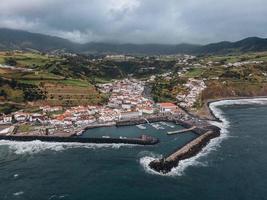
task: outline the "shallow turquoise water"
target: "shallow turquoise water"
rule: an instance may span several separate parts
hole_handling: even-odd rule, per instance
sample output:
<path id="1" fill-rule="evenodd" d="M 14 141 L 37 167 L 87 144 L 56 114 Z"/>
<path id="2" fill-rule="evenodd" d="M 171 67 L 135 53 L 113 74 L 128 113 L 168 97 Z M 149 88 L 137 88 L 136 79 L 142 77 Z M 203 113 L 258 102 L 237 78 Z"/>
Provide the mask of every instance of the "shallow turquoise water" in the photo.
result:
<path id="1" fill-rule="evenodd" d="M 76 200 L 93 199 L 112 199 L 117 200 L 124 199 L 183 199 L 187 200 L 204 199 L 234 200 L 238 199 L 247 200 L 258 200 L 267 199 L 267 125 L 267 106 L 246 105 L 236 106 L 223 106 L 224 115 L 230 123 L 225 139 L 218 144 L 211 145 L 213 150 L 200 157 L 185 162 L 170 175 L 164 176 L 151 173 L 145 168 L 145 164 L 148 159 L 172 152 L 176 148 L 195 137 L 193 133 L 173 136 L 165 136 L 166 129 L 160 131 L 150 127 L 146 130 L 141 130 L 135 127 L 93 129 L 88 131 L 87 136 L 111 135 L 122 136 L 137 136 L 143 133 L 159 137 L 161 141 L 159 145 L 147 147 L 139 146 L 95 145 L 77 145 L 45 144 L 38 142 L 22 143 L 0 142 L 0 199 L 14 200 L 19 199 L 31 200 L 60 199 Z"/>

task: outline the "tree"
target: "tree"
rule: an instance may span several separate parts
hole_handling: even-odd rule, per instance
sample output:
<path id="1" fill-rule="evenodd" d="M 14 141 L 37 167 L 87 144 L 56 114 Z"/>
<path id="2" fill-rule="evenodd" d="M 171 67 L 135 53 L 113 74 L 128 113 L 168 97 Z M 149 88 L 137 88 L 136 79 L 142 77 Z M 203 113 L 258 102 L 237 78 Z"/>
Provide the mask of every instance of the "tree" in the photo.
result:
<path id="1" fill-rule="evenodd" d="M 5 98 L 6 100 L 7 96 L 7 94 L 3 89 L 1 90 L 0 91 L 0 96 Z"/>
<path id="2" fill-rule="evenodd" d="M 11 88 L 13 89 L 17 87 L 17 85 L 18 85 L 16 80 L 14 79 L 12 79 L 10 83 Z"/>
<path id="3" fill-rule="evenodd" d="M 6 65 L 15 66 L 17 65 L 17 61 L 12 57 L 7 57 L 9 58 L 5 58 L 5 63 Z"/>

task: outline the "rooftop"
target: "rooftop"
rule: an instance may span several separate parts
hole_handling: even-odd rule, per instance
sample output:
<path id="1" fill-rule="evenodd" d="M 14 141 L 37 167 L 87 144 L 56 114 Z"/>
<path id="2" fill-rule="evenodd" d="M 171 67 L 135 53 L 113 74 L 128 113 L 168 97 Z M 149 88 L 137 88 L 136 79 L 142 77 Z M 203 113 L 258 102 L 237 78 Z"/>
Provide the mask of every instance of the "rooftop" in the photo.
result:
<path id="1" fill-rule="evenodd" d="M 176 105 L 175 104 L 166 102 L 167 103 L 158 103 L 159 106 L 164 107 L 176 107 Z"/>

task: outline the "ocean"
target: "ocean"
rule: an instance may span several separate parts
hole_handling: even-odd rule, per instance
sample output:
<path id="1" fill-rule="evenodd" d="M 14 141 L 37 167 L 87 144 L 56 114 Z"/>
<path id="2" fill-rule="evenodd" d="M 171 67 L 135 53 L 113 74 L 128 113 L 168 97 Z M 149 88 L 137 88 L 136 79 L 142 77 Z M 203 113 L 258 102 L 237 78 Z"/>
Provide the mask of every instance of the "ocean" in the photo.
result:
<path id="1" fill-rule="evenodd" d="M 58 199 L 67 200 L 128 200 L 144 199 L 149 200 L 171 200 L 175 199 L 190 200 L 205 200 L 209 199 L 228 200 L 263 200 L 267 198 L 267 100 L 263 99 L 224 101 L 213 103 L 211 107 L 218 118 L 222 119 L 221 123 L 213 122 L 222 128 L 222 136 L 215 139 L 205 147 L 201 153 L 194 157 L 181 162 L 179 166 L 166 175 L 159 174 L 148 168 L 148 163 L 154 159 L 170 153 L 176 148 L 186 143 L 196 137 L 192 132 L 173 136 L 167 136 L 166 131 L 181 129 L 178 125 L 171 129 L 172 124 L 160 125 L 165 128 L 159 131 L 147 123 L 145 131 L 134 126 L 117 128 L 115 127 L 90 129 L 82 137 L 109 136 L 137 136 L 143 133 L 159 138 L 161 143 L 154 146 L 146 146 L 110 144 L 77 144 L 45 143 L 37 141 L 29 142 L 18 142 L 0 141 L 0 200 L 54 200 Z"/>

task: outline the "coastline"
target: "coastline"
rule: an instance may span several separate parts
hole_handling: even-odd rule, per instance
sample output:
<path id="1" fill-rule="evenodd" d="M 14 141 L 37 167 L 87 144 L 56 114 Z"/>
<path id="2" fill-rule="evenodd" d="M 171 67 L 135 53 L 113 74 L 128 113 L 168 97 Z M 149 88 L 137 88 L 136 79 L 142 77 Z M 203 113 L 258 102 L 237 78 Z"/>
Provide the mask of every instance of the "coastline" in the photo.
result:
<path id="1" fill-rule="evenodd" d="M 222 99 L 210 100 L 207 104 L 211 114 L 213 115 L 214 119 L 209 121 L 210 124 L 219 128 L 220 129 L 220 133 L 216 135 L 216 133 L 212 136 L 208 136 L 202 140 L 199 139 L 202 135 L 198 138 L 192 141 L 191 140 L 192 145 L 190 147 L 190 142 L 177 150 L 172 154 L 159 159 L 155 159 L 147 158 L 150 159 L 149 163 L 146 163 L 146 168 L 150 168 L 148 171 L 158 174 L 164 175 L 165 174 L 169 175 L 174 173 L 175 170 L 184 169 L 188 166 L 194 161 L 198 158 L 210 151 L 212 147 L 217 146 L 220 142 L 226 138 L 228 133 L 227 128 L 229 127 L 229 123 L 227 119 L 222 116 L 222 111 L 218 106 L 222 105 L 245 104 L 253 104 L 253 103 L 257 104 L 262 103 L 259 101 L 267 101 L 267 96 L 261 96 L 259 97 L 253 97 L 245 98 L 247 97 L 233 98 L 226 98 Z M 180 163 L 187 166 L 179 167 Z M 198 140 L 200 141 L 196 144 L 197 139 Z M 187 149 L 184 148 L 188 145 Z M 243 100 L 245 102 L 239 102 Z"/>
<path id="2" fill-rule="evenodd" d="M 206 103 L 205 103 L 209 110 L 209 112 L 212 116 L 214 121 L 222 122 L 222 120 L 214 114 L 214 112 L 211 108 L 210 106 L 215 103 L 226 101 L 236 101 L 245 100 L 243 101 L 249 100 L 247 101 L 259 99 L 260 100 L 266 99 L 267 101 L 267 96 L 256 96 L 254 97 L 231 97 L 227 98 L 211 99 L 206 101 Z M 252 103 L 247 103 L 250 104 Z M 239 102 L 238 104 L 240 104 Z"/>
<path id="3" fill-rule="evenodd" d="M 209 123 L 211 126 L 206 126 L 208 130 L 204 130 L 202 126 L 194 131 L 198 131 L 198 136 L 200 137 L 213 127 L 220 128 L 220 134 L 215 134 L 211 136 L 210 134 L 203 140 L 199 141 L 198 145 L 194 147 L 193 151 L 190 150 L 193 150 L 189 147 L 182 157 L 178 154 L 177 159 L 174 163 L 173 162 L 171 167 L 168 166 L 168 172 L 164 173 L 157 172 L 149 167 L 149 164 L 155 160 L 155 158 L 150 158 L 149 162 L 145 162 L 145 167 L 154 173 L 164 175 L 164 174 L 168 175 L 173 173 L 178 170 L 184 169 L 188 166 L 191 166 L 194 161 L 200 157 L 207 154 L 209 152 L 223 140 L 227 137 L 227 129 L 230 123 L 222 115 L 221 109 L 217 107 L 220 105 L 231 104 L 244 104 L 259 103 L 263 100 L 267 101 L 267 96 L 262 96 L 258 97 L 254 97 L 226 98 L 213 100 L 209 100 L 207 104 L 209 108 L 211 113 L 216 117 L 216 120 L 202 120 L 205 122 Z M 185 121 L 178 120 L 176 121 L 169 116 L 158 116 L 157 120 L 154 116 L 154 122 L 159 121 L 171 121 L 176 123 L 187 128 L 194 125 Z M 122 124 L 118 124 L 118 126 L 128 126 L 137 124 L 142 123 L 146 123 L 143 118 L 142 121 L 134 120 L 128 124 L 125 120 Z M 173 154 L 180 150 L 181 148 L 174 150 Z M 105 144 L 103 140 L 99 143 Z M 185 144 L 182 148 L 186 146 L 189 144 Z M 170 154 L 165 157 L 171 156 Z M 239 101 L 245 101 L 243 102 L 237 102 Z M 95 126 L 90 128 L 96 128 Z M 143 166 L 144 164 L 143 160 L 142 162 Z"/>
<path id="4" fill-rule="evenodd" d="M 229 96 L 231 97 L 225 97 L 213 99 L 209 99 L 205 100 L 205 102 L 203 106 L 202 111 L 204 111 L 205 114 L 192 112 L 189 113 L 196 117 L 202 120 L 218 121 L 221 122 L 219 118 L 215 116 L 211 109 L 210 108 L 210 104 L 217 102 L 223 101 L 240 100 L 248 100 L 259 99 L 263 99 L 267 98 L 267 96 L 245 96 L 233 97 Z"/>

